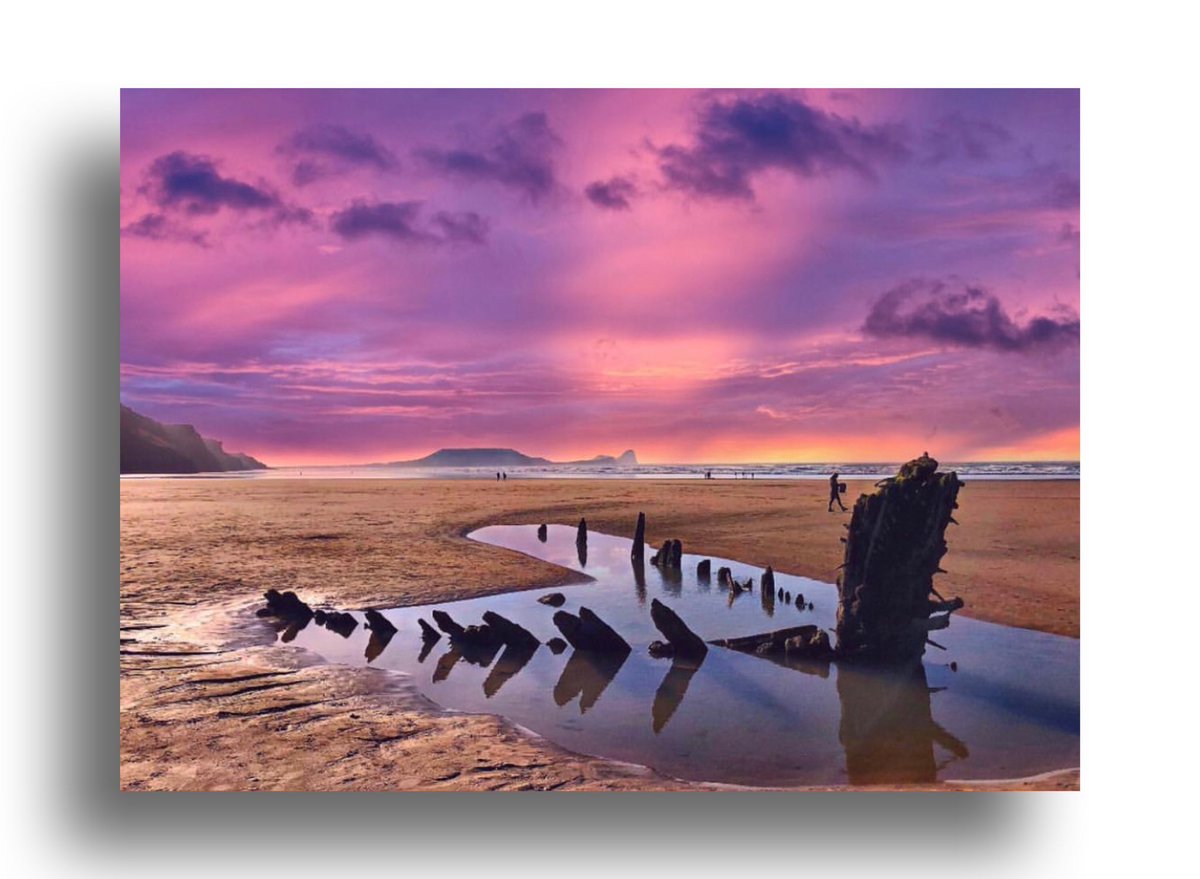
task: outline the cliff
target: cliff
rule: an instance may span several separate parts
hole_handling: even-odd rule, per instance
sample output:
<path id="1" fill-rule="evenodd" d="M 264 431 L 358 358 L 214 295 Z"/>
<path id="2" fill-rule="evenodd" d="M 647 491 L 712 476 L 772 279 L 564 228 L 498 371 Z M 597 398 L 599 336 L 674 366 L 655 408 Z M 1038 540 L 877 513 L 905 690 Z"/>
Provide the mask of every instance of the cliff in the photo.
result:
<path id="1" fill-rule="evenodd" d="M 121 474 L 156 473 L 172 474 L 266 469 L 266 465 L 246 454 L 225 452 L 220 441 L 204 437 L 191 425 L 167 425 L 140 414 L 122 404 L 120 422 L 120 470 Z"/>

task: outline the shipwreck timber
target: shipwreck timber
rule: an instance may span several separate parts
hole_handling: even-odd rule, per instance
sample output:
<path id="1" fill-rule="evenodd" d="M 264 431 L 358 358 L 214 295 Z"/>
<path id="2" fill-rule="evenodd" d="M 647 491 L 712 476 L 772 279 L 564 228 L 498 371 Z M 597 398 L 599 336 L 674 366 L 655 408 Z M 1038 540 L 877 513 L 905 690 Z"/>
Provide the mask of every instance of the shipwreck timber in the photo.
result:
<path id="1" fill-rule="evenodd" d="M 950 614 L 964 605 L 961 599 L 943 600 L 932 584 L 934 575 L 942 571 L 938 564 L 947 551 L 944 531 L 952 522 L 961 483 L 954 472 L 938 473 L 938 462 L 926 454 L 903 465 L 895 477 L 883 481 L 874 493 L 860 496 L 854 506 L 845 545 L 844 563 L 838 580 L 837 651 L 840 657 L 857 657 L 888 662 L 918 659 L 922 656 L 929 632 L 948 627 Z"/>

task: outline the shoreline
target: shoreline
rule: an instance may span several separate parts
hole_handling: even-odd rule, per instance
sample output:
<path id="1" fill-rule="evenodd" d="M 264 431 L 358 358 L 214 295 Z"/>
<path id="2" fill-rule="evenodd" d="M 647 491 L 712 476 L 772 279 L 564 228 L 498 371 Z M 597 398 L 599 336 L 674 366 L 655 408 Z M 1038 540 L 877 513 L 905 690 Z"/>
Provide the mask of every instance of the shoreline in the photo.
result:
<path id="1" fill-rule="evenodd" d="M 240 625 L 267 587 L 294 588 L 307 600 L 348 608 L 412 605 L 576 582 L 585 575 L 470 540 L 465 535 L 482 524 L 574 523 L 585 514 L 592 529 L 619 534 L 632 529 L 631 508 L 647 507 L 647 541 L 680 536 L 693 551 L 760 564 L 773 553 L 788 553 L 793 562 L 776 570 L 824 564 L 810 549 L 836 537 L 844 518 L 825 514 L 818 484 L 761 480 L 638 481 L 514 480 L 503 486 L 480 481 L 336 480 L 122 480 L 121 609 L 121 788 L 128 790 L 168 789 L 405 790 L 412 789 L 715 790 L 711 783 L 684 782 L 566 751 L 494 715 L 449 714 L 379 670 L 335 666 L 304 650 L 262 642 Z M 1060 582 L 1074 578 L 1060 609 L 1078 634 L 1078 525 L 1048 547 L 1042 521 L 1078 504 L 1078 489 L 1056 492 L 1031 481 L 1028 489 L 987 488 L 963 506 L 963 523 L 977 532 L 965 547 L 957 534 L 949 535 L 952 560 L 957 551 L 971 563 L 948 568 L 957 579 L 965 571 L 1015 587 L 1020 604 L 1046 602 L 1021 579 L 1029 557 L 1048 556 Z M 1029 779 L 942 782 L 929 786 L 799 788 L 805 790 L 1078 789 L 1078 771 L 1069 768 Z M 1011 605 L 993 600 L 984 611 L 1018 617 Z M 1015 529 L 1009 513 L 1016 510 L 1028 521 Z"/>

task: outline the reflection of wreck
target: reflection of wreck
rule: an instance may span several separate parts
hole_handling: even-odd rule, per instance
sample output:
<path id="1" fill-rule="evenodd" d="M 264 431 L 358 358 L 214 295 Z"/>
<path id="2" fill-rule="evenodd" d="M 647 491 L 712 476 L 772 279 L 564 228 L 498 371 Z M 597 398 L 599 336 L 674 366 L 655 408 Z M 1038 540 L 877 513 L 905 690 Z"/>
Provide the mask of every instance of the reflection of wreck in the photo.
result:
<path id="1" fill-rule="evenodd" d="M 538 648 L 539 644 L 535 641 L 531 644 L 510 644 L 506 646 L 482 685 L 486 697 L 490 698 L 495 695 L 506 682 L 521 671 L 528 663 Z"/>
<path id="2" fill-rule="evenodd" d="M 432 616 L 436 624 L 449 638 L 449 649 L 438 662 L 433 678 L 435 683 L 445 680 L 457 662 L 461 660 L 486 668 L 500 654 L 483 685 L 485 696 L 490 699 L 506 682 L 523 669 L 540 646 L 540 642 L 527 629 L 492 611 L 484 612 L 481 624 L 462 626 L 443 610 L 433 610 Z M 438 636 L 436 631 L 422 620 L 421 625 L 425 642 L 425 655 Z"/>
<path id="3" fill-rule="evenodd" d="M 578 697 L 581 715 L 594 706 L 604 691 L 628 658 L 628 651 L 604 652 L 576 649 L 565 666 L 553 690 L 554 701 L 559 707 L 563 707 Z"/>
<path id="4" fill-rule="evenodd" d="M 851 784 L 894 784 L 935 782 L 941 766 L 935 761 L 934 744 L 940 745 L 953 755 L 951 759 L 964 758 L 970 755 L 967 746 L 936 723 L 932 718 L 930 694 L 923 665 L 918 661 L 906 669 L 872 667 L 857 663 L 838 665 L 837 686 L 842 711 L 839 738 L 845 750 L 848 779 Z"/>
<path id="5" fill-rule="evenodd" d="M 372 632 L 365 651 L 365 657 L 369 663 L 378 657 L 387 646 L 398 630 L 383 615 L 374 610 L 367 610 L 365 614 L 366 618 L 366 627 Z"/>
<path id="6" fill-rule="evenodd" d="M 652 708 L 652 730 L 657 734 L 662 731 L 682 702 L 691 680 L 704 661 L 704 656 L 697 657 L 675 656 L 670 668 L 657 689 Z"/>
<path id="7" fill-rule="evenodd" d="M 947 627 L 951 612 L 962 607 L 961 599 L 944 600 L 932 583 L 947 548 L 944 538 L 961 484 L 954 473 L 937 473 L 938 462 L 926 454 L 902 466 L 896 476 L 881 483 L 876 493 L 859 497 L 849 525 L 839 590 L 836 647 L 825 631 L 814 625 L 791 627 L 744 637 L 713 640 L 710 644 L 748 653 L 805 673 L 828 677 L 830 662 L 840 660 L 837 684 L 842 708 L 841 737 L 851 784 L 932 782 L 938 772 L 933 746 L 936 742 L 957 758 L 968 756 L 967 746 L 933 721 L 922 658 L 929 632 Z M 651 645 L 651 655 L 676 657 L 656 696 L 653 714 L 656 733 L 662 729 L 678 707 L 703 656 L 693 644 L 699 640 L 675 613 L 656 601 L 651 604 L 652 618 L 667 640 Z M 773 616 L 776 598 L 790 603 L 791 596 L 775 587 L 773 570 L 765 571 L 760 589 L 763 611 Z M 718 572 L 719 586 L 730 591 L 730 602 L 743 588 L 725 567 Z M 802 595 L 796 596 L 796 607 L 807 607 Z"/>

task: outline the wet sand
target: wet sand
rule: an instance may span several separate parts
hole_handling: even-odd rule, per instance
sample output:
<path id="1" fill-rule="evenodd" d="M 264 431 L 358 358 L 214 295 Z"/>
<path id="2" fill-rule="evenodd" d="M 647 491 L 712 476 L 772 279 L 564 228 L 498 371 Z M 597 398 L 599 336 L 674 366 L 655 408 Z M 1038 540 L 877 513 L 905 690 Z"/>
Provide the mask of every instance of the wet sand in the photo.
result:
<path id="1" fill-rule="evenodd" d="M 394 674 L 314 665 L 306 652 L 272 645 L 273 632 L 252 615 L 265 588 L 295 589 L 305 600 L 351 609 L 412 604 L 561 584 L 576 576 L 543 562 L 465 539 L 464 533 L 486 524 L 575 523 L 584 515 L 593 530 L 630 535 L 638 511 L 647 512 L 647 541 L 680 538 L 687 549 L 833 582 L 848 514 L 826 512 L 826 484 L 759 480 L 678 481 L 536 480 L 481 481 L 176 479 L 121 482 L 121 780 L 124 789 L 656 789 L 697 788 L 644 770 L 566 753 L 495 718 L 442 713 Z M 965 613 L 986 620 L 1079 637 L 1079 482 L 970 481 L 963 493 L 938 589 L 966 600 Z M 1077 772 L 999 787 L 1076 788 Z M 846 503 L 871 485 L 851 482 Z"/>

